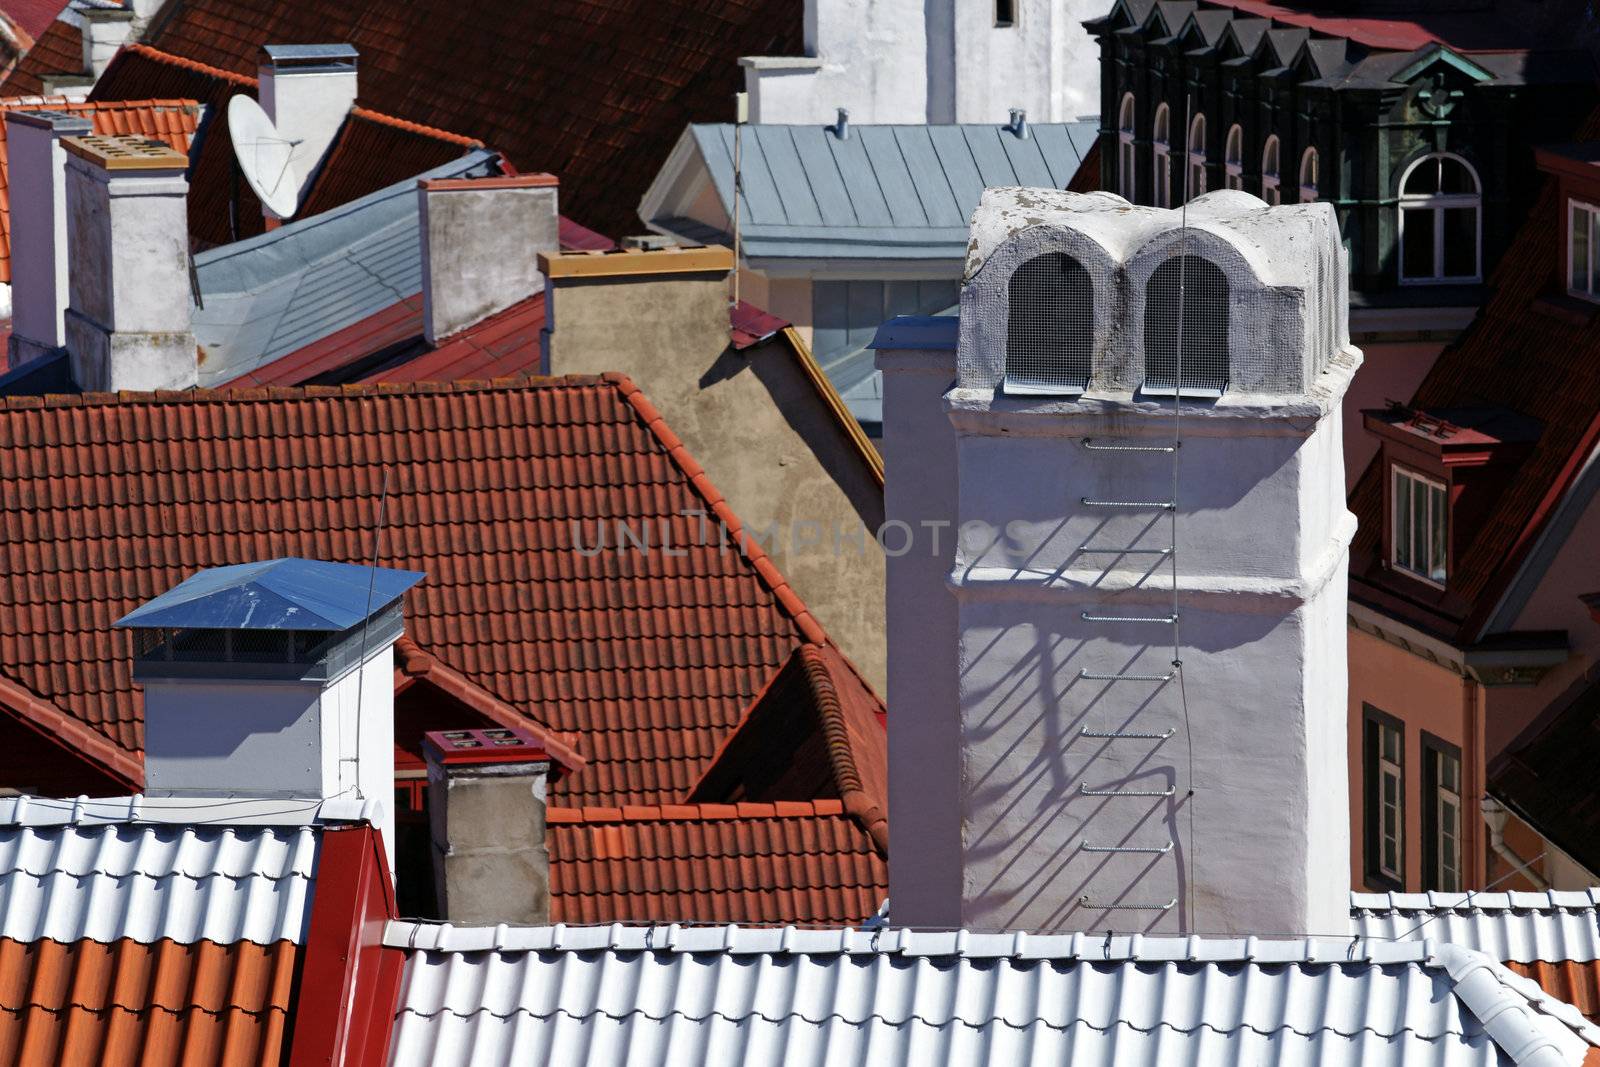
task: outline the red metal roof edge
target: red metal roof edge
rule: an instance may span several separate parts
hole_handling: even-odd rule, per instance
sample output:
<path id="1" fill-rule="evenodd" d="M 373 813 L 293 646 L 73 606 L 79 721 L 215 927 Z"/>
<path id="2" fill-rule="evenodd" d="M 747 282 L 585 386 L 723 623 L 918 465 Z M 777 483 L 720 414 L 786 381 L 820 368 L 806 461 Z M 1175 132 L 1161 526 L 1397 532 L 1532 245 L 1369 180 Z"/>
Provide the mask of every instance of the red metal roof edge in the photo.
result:
<path id="1" fill-rule="evenodd" d="M 599 376 L 616 386 L 624 399 L 631 404 L 723 526 L 733 535 L 733 539 L 786 614 L 790 615 L 805 640 L 820 644 L 830 642 L 826 632 L 757 541 L 743 536 L 742 523 L 679 438 L 669 428 L 661 414 L 626 374 L 608 372 Z"/>
<path id="2" fill-rule="evenodd" d="M 465 148 L 480 148 L 485 147 L 481 140 L 428 125 L 404 119 L 357 105 L 351 109 L 350 116 L 388 126 L 412 133 L 455 144 Z"/>
<path id="3" fill-rule="evenodd" d="M 13 679 L 0 676 L 0 710 L 12 713 L 25 724 L 34 728 L 49 740 L 64 747 L 136 790 L 143 787 L 143 762 L 102 735 Z"/>
<path id="4" fill-rule="evenodd" d="M 704 803 L 682 804 L 562 807 L 549 807 L 546 812 L 546 823 L 562 825 L 668 821 L 725 821 L 729 820 L 831 817 L 848 815 L 844 803 L 835 799 L 819 799 L 810 801 L 744 802 L 729 804 Z"/>
<path id="5" fill-rule="evenodd" d="M 398 914 L 380 832 L 367 823 L 355 826 L 324 828 L 320 833 L 309 923 L 300 973 L 287 1064 L 291 1067 L 323 1067 L 328 1064 L 348 1064 L 352 1067 L 380 1067 L 387 1062 L 392 1025 L 403 971 L 403 955 L 383 948 L 384 924 Z"/>
<path id="6" fill-rule="evenodd" d="M 551 188 L 560 186 L 559 180 L 555 175 L 540 172 L 521 174 L 480 177 L 420 179 L 417 186 L 425 191 L 451 191 L 456 190 L 475 191 L 514 188 Z"/>
<path id="7" fill-rule="evenodd" d="M 424 680 L 503 727 L 529 731 L 544 745 L 548 754 L 570 774 L 586 765 L 587 759 L 566 740 L 481 687 L 431 653 L 423 649 L 411 638 L 403 635 L 396 642 L 396 672 L 415 680 Z"/>

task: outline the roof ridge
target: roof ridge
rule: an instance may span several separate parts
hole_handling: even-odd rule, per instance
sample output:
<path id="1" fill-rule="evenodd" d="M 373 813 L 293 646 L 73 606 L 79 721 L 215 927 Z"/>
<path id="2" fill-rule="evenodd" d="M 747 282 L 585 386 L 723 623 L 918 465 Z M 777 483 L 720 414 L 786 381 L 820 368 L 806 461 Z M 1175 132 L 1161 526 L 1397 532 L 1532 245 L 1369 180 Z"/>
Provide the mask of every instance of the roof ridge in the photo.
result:
<path id="1" fill-rule="evenodd" d="M 80 754 L 115 777 L 134 787 L 141 785 L 144 777 L 142 759 L 62 709 L 52 701 L 39 695 L 26 685 L 4 674 L 0 674 L 0 706 L 9 710 L 28 725 L 38 728 L 50 739 L 69 742 Z"/>
<path id="2" fill-rule="evenodd" d="M 719 821 L 749 819 L 830 817 L 849 814 L 843 801 L 831 799 L 805 801 L 665 804 L 608 806 L 592 805 L 546 808 L 546 824 L 569 825 L 669 821 Z"/>
<path id="3" fill-rule="evenodd" d="M 431 382 L 366 382 L 335 385 L 271 386 L 266 387 L 106 392 L 0 397 L 0 411 L 45 408 L 67 408 L 132 404 L 205 403 L 243 403 L 399 394 L 473 393 L 523 389 L 576 387 L 610 385 L 606 375 L 571 374 L 566 375 Z"/>
<path id="4" fill-rule="evenodd" d="M 849 736 L 849 728 L 830 666 L 819 644 L 806 643 L 798 650 L 804 675 L 815 699 L 828 760 L 833 769 L 842 801 L 847 811 L 859 820 L 882 854 L 888 854 L 888 816 L 865 790 L 863 780 L 854 760 L 854 753 Z"/>
<path id="5" fill-rule="evenodd" d="M 471 148 L 486 148 L 484 141 L 437 127 L 415 122 L 357 105 L 351 108 L 350 117 L 356 117 L 421 135 Z"/>
<path id="6" fill-rule="evenodd" d="M 821 644 L 830 642 L 827 633 L 758 542 L 743 535 L 743 524 L 680 439 L 667 425 L 660 411 L 653 405 L 628 375 L 608 371 L 600 377 L 614 384 L 665 448 L 669 456 L 687 478 L 695 492 L 703 498 L 712 512 L 733 537 L 733 542 L 752 565 L 758 577 L 769 589 L 785 614 L 789 615 L 805 640 Z"/>
<path id="7" fill-rule="evenodd" d="M 256 78 L 236 73 L 218 67 L 161 50 L 143 43 L 132 43 L 124 46 L 123 50 L 129 53 L 139 55 L 223 80 L 242 86 L 258 87 L 260 81 Z"/>
<path id="8" fill-rule="evenodd" d="M 71 112 L 104 110 L 130 110 L 140 108 L 199 108 L 200 102 L 192 98 L 168 97 L 115 100 L 72 100 L 67 98 L 29 97 L 0 98 L 0 111 L 42 110 Z"/>

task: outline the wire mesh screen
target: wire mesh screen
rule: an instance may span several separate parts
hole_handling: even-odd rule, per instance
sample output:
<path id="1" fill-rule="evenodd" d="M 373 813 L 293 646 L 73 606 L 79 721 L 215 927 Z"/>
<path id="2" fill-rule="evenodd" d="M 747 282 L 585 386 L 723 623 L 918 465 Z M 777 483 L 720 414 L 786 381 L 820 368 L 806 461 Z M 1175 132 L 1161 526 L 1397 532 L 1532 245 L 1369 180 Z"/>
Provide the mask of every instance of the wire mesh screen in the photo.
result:
<path id="1" fill-rule="evenodd" d="M 1166 260 L 1153 273 L 1147 285 L 1144 322 L 1145 370 L 1143 392 L 1160 395 L 1220 396 L 1229 381 L 1229 287 L 1222 269 L 1198 255 L 1182 255 Z M 1180 320 L 1180 285 L 1182 292 L 1182 383 L 1178 381 L 1178 339 Z"/>
<path id="2" fill-rule="evenodd" d="M 1089 382 L 1094 341 L 1093 286 L 1088 272 L 1076 258 L 1063 252 L 1050 252 L 1033 258 L 1019 265 L 1010 278 L 1005 380 L 1007 392 L 1060 394 L 1082 392 Z"/>

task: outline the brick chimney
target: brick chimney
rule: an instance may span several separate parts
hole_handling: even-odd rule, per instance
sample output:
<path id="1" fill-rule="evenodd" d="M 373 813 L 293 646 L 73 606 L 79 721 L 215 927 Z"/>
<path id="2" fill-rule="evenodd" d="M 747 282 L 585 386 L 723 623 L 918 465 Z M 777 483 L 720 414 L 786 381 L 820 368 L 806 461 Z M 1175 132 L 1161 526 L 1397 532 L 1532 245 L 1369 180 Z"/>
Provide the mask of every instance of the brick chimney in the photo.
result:
<path id="1" fill-rule="evenodd" d="M 296 191 L 297 201 L 311 181 L 358 97 L 357 50 L 349 44 L 325 44 L 321 45 L 270 45 L 262 47 L 259 74 L 258 102 L 281 136 L 292 145 L 290 160 L 300 183 Z"/>
<path id="2" fill-rule="evenodd" d="M 358 798 L 380 803 L 379 827 L 394 870 L 393 644 L 403 631 L 403 594 L 424 576 L 418 572 L 289 558 L 202 570 L 119 620 L 116 627 L 134 630 L 134 677 L 145 693 L 145 793 L 154 796 L 238 796 L 315 800 Z"/>
<path id="3" fill-rule="evenodd" d="M 186 156 L 159 142 L 128 136 L 67 137 L 61 142 L 67 154 L 67 243 L 69 262 L 69 306 L 64 320 L 73 378 L 86 392 L 193 388 L 197 380 L 197 348 L 190 326 L 191 295 L 188 254 Z"/>
<path id="4" fill-rule="evenodd" d="M 540 254 L 556 250 L 559 245 L 558 180 L 549 173 L 501 177 L 423 180 L 418 183 L 423 268 L 424 334 L 431 345 L 543 290 L 545 281 L 538 262 Z"/>
<path id="5" fill-rule="evenodd" d="M 92 122 L 83 115 L 59 112 L 14 110 L 6 113 L 6 142 L 9 159 L 9 194 L 11 206 L 12 331 L 8 347 L 8 362 L 13 367 L 57 352 L 65 345 L 65 311 L 68 301 L 66 152 L 61 142 L 65 138 L 92 134 Z"/>
<path id="6" fill-rule="evenodd" d="M 497 728 L 428 732 L 423 745 L 428 771 L 429 805 L 436 898 L 441 917 L 453 923 L 499 923 L 546 924 L 549 920 L 549 860 L 546 842 L 546 790 L 554 765 L 546 751 L 531 735 L 521 730 Z"/>

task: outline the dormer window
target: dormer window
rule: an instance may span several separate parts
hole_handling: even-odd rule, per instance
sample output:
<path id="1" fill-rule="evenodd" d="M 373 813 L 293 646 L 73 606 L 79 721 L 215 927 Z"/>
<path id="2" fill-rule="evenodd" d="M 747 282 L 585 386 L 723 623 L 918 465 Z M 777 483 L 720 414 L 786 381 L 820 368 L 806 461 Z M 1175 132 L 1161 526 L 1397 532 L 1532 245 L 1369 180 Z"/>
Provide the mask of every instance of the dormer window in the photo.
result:
<path id="1" fill-rule="evenodd" d="M 1077 259 L 1067 253 L 1053 252 L 1037 256 L 1021 264 L 1010 277 L 1006 365 L 1004 388 L 1008 394 L 1035 395 L 1075 395 L 1083 393 L 1090 379 L 1094 324 L 1093 286 L 1087 271 Z"/>
<path id="2" fill-rule="evenodd" d="M 1600 206 L 1574 199 L 1569 201 L 1568 257 L 1568 290 L 1572 295 L 1600 303 Z"/>
<path id="3" fill-rule="evenodd" d="M 1447 574 L 1448 527 L 1448 491 L 1444 483 L 1396 464 L 1391 468 L 1392 518 L 1391 564 L 1398 570 L 1435 585 L 1444 586 Z"/>
<path id="4" fill-rule="evenodd" d="M 1267 139 L 1263 148 L 1262 162 L 1261 197 L 1269 205 L 1276 206 L 1281 203 L 1280 184 L 1280 139 L 1275 135 L 1271 135 Z"/>
<path id="5" fill-rule="evenodd" d="M 1161 208 L 1172 207 L 1170 157 L 1170 109 L 1164 102 L 1156 110 L 1152 133 L 1153 185 L 1154 206 Z"/>
<path id="6" fill-rule="evenodd" d="M 1144 322 L 1145 378 L 1141 391 L 1149 395 L 1219 397 L 1228 384 L 1229 284 L 1221 268 L 1197 255 L 1180 255 L 1166 260 L 1154 271 L 1147 285 Z"/>
<path id="7" fill-rule="evenodd" d="M 1242 127 L 1235 123 L 1230 129 L 1226 138 L 1224 167 L 1226 188 L 1232 190 L 1244 190 L 1242 160 Z"/>
<path id="8" fill-rule="evenodd" d="M 1118 182 L 1119 194 L 1131 203 L 1136 198 L 1136 166 L 1135 133 L 1136 99 L 1133 93 L 1125 93 L 1119 111 L 1118 138 Z"/>

